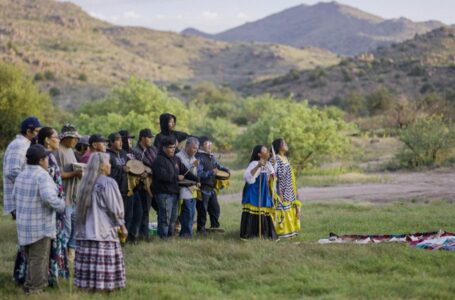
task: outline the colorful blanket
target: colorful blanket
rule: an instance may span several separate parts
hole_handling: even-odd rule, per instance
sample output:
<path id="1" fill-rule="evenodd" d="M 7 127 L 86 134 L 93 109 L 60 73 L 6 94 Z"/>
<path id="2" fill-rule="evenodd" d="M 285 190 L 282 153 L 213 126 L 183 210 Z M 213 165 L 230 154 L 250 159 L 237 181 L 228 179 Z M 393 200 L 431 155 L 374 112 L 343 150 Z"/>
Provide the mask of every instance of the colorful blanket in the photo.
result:
<path id="1" fill-rule="evenodd" d="M 329 233 L 329 238 L 321 239 L 317 242 L 321 244 L 344 243 L 366 244 L 373 243 L 394 242 L 407 243 L 412 246 L 423 249 L 434 250 L 442 250 L 455 251 L 455 233 L 448 232 L 440 230 L 441 231 L 429 232 L 423 232 L 400 234 L 367 235 L 352 234 L 348 235 L 338 235 L 334 233 Z"/>

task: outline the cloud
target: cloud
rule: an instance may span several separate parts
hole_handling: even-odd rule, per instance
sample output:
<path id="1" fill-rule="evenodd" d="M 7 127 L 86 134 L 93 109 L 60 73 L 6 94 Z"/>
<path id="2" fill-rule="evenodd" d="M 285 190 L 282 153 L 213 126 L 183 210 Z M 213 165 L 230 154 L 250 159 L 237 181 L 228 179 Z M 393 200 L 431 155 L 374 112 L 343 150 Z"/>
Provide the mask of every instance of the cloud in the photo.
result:
<path id="1" fill-rule="evenodd" d="M 202 15 L 204 19 L 214 20 L 218 18 L 219 17 L 218 13 L 210 11 L 203 11 Z"/>
<path id="2" fill-rule="evenodd" d="M 248 15 L 242 12 L 239 12 L 236 16 L 237 19 L 245 20 L 249 18 Z"/>
<path id="3" fill-rule="evenodd" d="M 142 16 L 134 11 L 127 11 L 123 13 L 123 18 L 128 19 L 140 19 Z"/>

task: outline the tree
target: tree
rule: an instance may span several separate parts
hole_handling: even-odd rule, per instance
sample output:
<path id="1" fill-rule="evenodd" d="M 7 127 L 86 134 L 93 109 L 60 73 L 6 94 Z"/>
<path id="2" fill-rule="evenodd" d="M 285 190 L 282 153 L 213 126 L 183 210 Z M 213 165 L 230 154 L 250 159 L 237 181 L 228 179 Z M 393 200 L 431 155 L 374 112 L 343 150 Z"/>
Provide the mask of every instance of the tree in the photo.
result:
<path id="1" fill-rule="evenodd" d="M 308 166 L 319 164 L 324 157 L 331 156 L 333 157 L 345 154 L 349 147 L 349 139 L 343 132 L 351 127 L 341 118 L 342 114 L 338 114 L 331 111 L 318 109 L 314 107 L 310 107 L 307 102 L 301 103 L 296 103 L 288 99 L 275 100 L 279 105 L 272 104 L 273 110 L 264 107 L 263 112 L 255 123 L 250 126 L 240 137 L 237 145 L 240 150 L 243 157 L 247 158 L 253 146 L 257 144 L 263 144 L 270 146 L 272 141 L 277 138 L 282 137 L 286 140 L 289 146 L 292 160 L 297 172 Z"/>
<path id="2" fill-rule="evenodd" d="M 391 109 L 393 105 L 394 101 L 394 97 L 393 96 L 388 89 L 384 88 L 385 87 L 380 87 L 370 94 L 366 96 L 366 102 L 367 108 L 371 116 Z"/>
<path id="3" fill-rule="evenodd" d="M 47 93 L 42 93 L 34 83 L 32 79 L 25 75 L 22 70 L 10 64 L 0 63 L 0 148 L 3 148 L 19 131 L 20 123 L 25 117 L 33 115 L 39 118 L 42 123 L 50 122 L 56 114 L 55 109 Z"/>
<path id="4" fill-rule="evenodd" d="M 104 100 L 88 103 L 82 106 L 78 113 L 79 117 L 76 122 L 80 128 L 87 128 L 87 134 L 95 132 L 106 133 L 105 130 L 116 131 L 124 128 L 130 130 L 138 130 L 142 128 L 148 127 L 155 132 L 160 132 L 159 117 L 162 113 L 168 112 L 177 116 L 177 126 L 178 130 L 186 131 L 189 127 L 189 113 L 184 104 L 179 99 L 169 96 L 166 92 L 161 90 L 155 85 L 147 81 L 131 77 L 127 83 L 114 89 Z"/>

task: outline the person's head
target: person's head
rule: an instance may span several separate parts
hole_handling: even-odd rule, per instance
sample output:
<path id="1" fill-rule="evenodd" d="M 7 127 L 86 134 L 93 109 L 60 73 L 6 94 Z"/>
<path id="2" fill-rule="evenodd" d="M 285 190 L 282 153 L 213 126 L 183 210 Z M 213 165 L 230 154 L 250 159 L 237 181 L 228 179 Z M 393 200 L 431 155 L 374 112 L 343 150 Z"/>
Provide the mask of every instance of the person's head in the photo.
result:
<path id="1" fill-rule="evenodd" d="M 172 136 L 166 136 L 162 139 L 161 144 L 162 150 L 168 158 L 169 157 L 173 157 L 175 153 L 176 147 L 176 139 Z"/>
<path id="2" fill-rule="evenodd" d="M 122 140 L 122 136 L 118 133 L 111 133 L 108 138 L 109 138 L 109 145 L 111 149 L 117 152 L 121 150 L 122 150 L 122 144 L 123 144 Z"/>
<path id="3" fill-rule="evenodd" d="M 20 128 L 20 133 L 25 137 L 30 140 L 30 141 L 36 137 L 38 133 L 42 126 L 38 118 L 31 116 L 32 117 L 28 117 L 22 121 Z"/>
<path id="4" fill-rule="evenodd" d="M 39 144 L 35 144 L 35 145 L 30 146 L 26 153 L 27 164 L 30 165 L 38 165 L 40 166 L 47 171 L 48 169 L 48 155 L 51 151 L 46 150 L 43 145 Z"/>
<path id="5" fill-rule="evenodd" d="M 122 139 L 122 147 L 124 151 L 130 152 L 131 147 L 132 149 L 133 139 L 135 136 L 130 135 L 128 131 L 129 130 L 120 130 L 119 133 L 121 135 Z"/>
<path id="6" fill-rule="evenodd" d="M 199 147 L 199 140 L 195 137 L 189 137 L 186 142 L 185 148 L 185 152 L 187 153 L 189 157 L 193 157 L 197 152 Z"/>
<path id="7" fill-rule="evenodd" d="M 172 114 L 168 113 L 164 113 L 160 115 L 160 126 L 161 132 L 166 133 L 168 133 L 175 130 L 176 122 L 177 124 L 176 116 Z"/>
<path id="8" fill-rule="evenodd" d="M 274 140 L 272 144 L 273 150 L 274 150 L 276 154 L 286 154 L 288 151 L 288 146 L 284 139 L 283 138 L 279 138 L 275 140 Z"/>
<path id="9" fill-rule="evenodd" d="M 200 149 L 208 153 L 211 153 L 212 151 L 212 142 L 209 137 L 205 136 L 203 136 L 199 138 L 200 146 L 199 144 Z"/>
<path id="10" fill-rule="evenodd" d="M 102 152 L 98 152 L 91 155 L 78 188 L 76 203 L 77 203 L 76 214 L 76 224 L 84 224 L 88 208 L 92 206 L 92 192 L 97 179 L 101 175 L 106 175 L 110 174 L 110 170 L 111 166 L 109 160 L 109 155 Z"/>
<path id="11" fill-rule="evenodd" d="M 63 145 L 68 148 L 75 148 L 76 144 L 77 144 L 80 137 L 75 126 L 69 123 L 67 123 L 62 127 L 60 135 L 60 143 Z"/>
<path id="12" fill-rule="evenodd" d="M 152 146 L 153 136 L 152 132 L 149 128 L 145 128 L 139 131 L 139 142 L 143 148 L 147 148 Z"/>
<path id="13" fill-rule="evenodd" d="M 37 139 L 38 144 L 39 144 L 52 151 L 54 151 L 58 150 L 60 142 L 59 136 L 56 130 L 50 127 L 44 127 L 42 128 L 41 128 L 38 134 Z"/>
<path id="14" fill-rule="evenodd" d="M 86 152 L 88 150 L 89 146 L 88 139 L 89 141 L 89 136 L 81 136 L 77 143 L 75 147 L 76 151 L 82 154 Z"/>
<path id="15" fill-rule="evenodd" d="M 252 161 L 267 160 L 269 157 L 269 152 L 266 146 L 262 145 L 257 145 L 253 148 L 250 160 L 250 162 Z"/>
<path id="16" fill-rule="evenodd" d="M 94 134 L 90 136 L 89 140 L 89 144 L 91 151 L 96 152 L 105 152 L 106 150 L 106 144 L 108 140 L 103 137 L 102 135 L 98 134 Z"/>

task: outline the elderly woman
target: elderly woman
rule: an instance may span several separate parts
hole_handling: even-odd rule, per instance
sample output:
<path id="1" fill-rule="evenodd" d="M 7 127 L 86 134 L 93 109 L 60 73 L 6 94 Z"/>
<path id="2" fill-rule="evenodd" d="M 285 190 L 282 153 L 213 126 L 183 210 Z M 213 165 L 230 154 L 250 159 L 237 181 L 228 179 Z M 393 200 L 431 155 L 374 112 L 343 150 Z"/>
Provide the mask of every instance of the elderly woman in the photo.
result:
<path id="1" fill-rule="evenodd" d="M 244 239 L 256 237 L 271 239 L 276 239 L 277 237 L 274 227 L 272 216 L 274 212 L 274 205 L 269 181 L 273 180 L 274 170 L 271 164 L 268 160 L 270 155 L 266 146 L 262 145 L 258 145 L 253 148 L 250 162 L 244 174 L 245 185 L 243 190 L 242 203 L 242 212 L 240 233 L 240 237 Z"/>
<path id="2" fill-rule="evenodd" d="M 127 232 L 124 222 L 124 212 L 123 201 L 116 181 L 108 176 L 111 168 L 108 155 L 101 152 L 91 154 L 86 171 L 83 177 L 77 193 L 76 222 L 76 240 L 75 271 L 74 282 L 75 286 L 86 289 L 110 291 L 119 288 L 125 287 L 125 269 L 123 256 L 118 234 L 126 236 Z"/>

